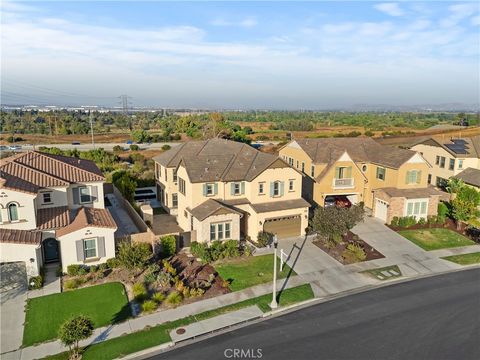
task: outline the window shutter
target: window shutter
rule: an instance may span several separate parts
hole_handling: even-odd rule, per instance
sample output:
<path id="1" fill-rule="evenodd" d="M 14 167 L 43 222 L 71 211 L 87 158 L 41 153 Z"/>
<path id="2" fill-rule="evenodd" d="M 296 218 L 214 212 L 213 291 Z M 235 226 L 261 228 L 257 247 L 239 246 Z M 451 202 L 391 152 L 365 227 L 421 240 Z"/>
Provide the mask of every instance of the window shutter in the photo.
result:
<path id="1" fill-rule="evenodd" d="M 274 195 L 274 183 L 272 182 L 270 182 L 270 197 L 273 197 Z"/>
<path id="2" fill-rule="evenodd" d="M 73 202 L 74 204 L 78 204 L 80 203 L 79 194 L 79 188 L 73 188 Z"/>
<path id="3" fill-rule="evenodd" d="M 245 192 L 245 182 L 241 182 L 241 194 L 243 195 Z"/>
<path id="4" fill-rule="evenodd" d="M 335 179 L 340 179 L 340 169 L 341 168 L 337 167 L 335 169 Z"/>
<path id="5" fill-rule="evenodd" d="M 98 257 L 104 257 L 106 256 L 105 243 L 105 238 L 103 237 L 98 237 L 97 239 L 97 243 Z"/>
<path id="6" fill-rule="evenodd" d="M 98 202 L 98 187 L 96 186 L 91 186 L 91 190 L 90 188 L 91 194 L 91 201 L 94 202 Z"/>
<path id="7" fill-rule="evenodd" d="M 234 195 L 235 193 L 235 183 L 231 183 L 231 195 Z"/>
<path id="8" fill-rule="evenodd" d="M 420 169 L 417 173 L 417 177 L 416 182 L 419 184 L 421 181 L 421 176 L 422 172 Z"/>
<path id="9" fill-rule="evenodd" d="M 217 195 L 218 193 L 218 183 L 214 183 L 214 194 Z"/>
<path id="10" fill-rule="evenodd" d="M 352 179 L 352 167 L 347 167 L 346 176 L 346 177 L 350 179 L 351 177 Z"/>
<path id="11" fill-rule="evenodd" d="M 408 171 L 407 170 L 406 175 L 405 183 L 408 184 L 410 183 L 410 171 Z"/>
<path id="12" fill-rule="evenodd" d="M 207 184 L 203 184 L 203 196 L 206 196 L 207 194 Z"/>
<path id="13" fill-rule="evenodd" d="M 77 261 L 84 261 L 84 247 L 83 240 L 77 240 L 76 243 Z"/>
<path id="14" fill-rule="evenodd" d="M 284 194 L 284 182 L 282 182 L 284 181 L 280 182 L 280 196 L 283 196 Z"/>

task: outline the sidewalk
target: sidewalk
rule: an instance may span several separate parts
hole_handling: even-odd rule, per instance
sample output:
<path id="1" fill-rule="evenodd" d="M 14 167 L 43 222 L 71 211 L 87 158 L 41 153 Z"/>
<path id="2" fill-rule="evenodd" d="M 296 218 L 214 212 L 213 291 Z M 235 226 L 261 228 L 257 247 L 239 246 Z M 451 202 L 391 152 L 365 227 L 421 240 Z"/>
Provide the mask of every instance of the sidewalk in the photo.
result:
<path id="1" fill-rule="evenodd" d="M 243 290 L 181 306 L 176 308 L 158 312 L 151 314 L 131 319 L 122 323 L 95 329 L 93 335 L 88 340 L 81 342 L 81 346 L 85 346 L 103 341 L 141 330 L 148 326 L 152 327 L 167 322 L 176 320 L 239 302 L 267 294 L 272 293 L 272 283 L 266 283 Z M 1 355 L 2 360 L 29 360 L 41 358 L 51 355 L 66 351 L 66 348 L 57 340 L 25 348 Z M 302 285 L 306 283 L 305 280 L 298 276 L 294 276 L 287 279 L 282 279 L 277 281 L 277 291 Z"/>

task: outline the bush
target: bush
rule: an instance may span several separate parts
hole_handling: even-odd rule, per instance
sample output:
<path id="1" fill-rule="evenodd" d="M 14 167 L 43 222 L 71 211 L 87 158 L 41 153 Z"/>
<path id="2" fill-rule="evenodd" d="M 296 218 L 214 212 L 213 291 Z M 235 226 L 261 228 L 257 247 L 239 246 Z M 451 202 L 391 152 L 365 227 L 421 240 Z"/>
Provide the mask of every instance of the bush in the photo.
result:
<path id="1" fill-rule="evenodd" d="M 73 278 L 75 279 L 71 279 L 64 281 L 63 286 L 65 290 L 70 290 L 78 288 L 82 283 L 82 281 L 78 278 Z"/>
<path id="2" fill-rule="evenodd" d="M 183 299 L 182 294 L 177 291 L 174 291 L 170 293 L 166 299 L 167 303 L 175 306 L 181 303 Z"/>
<path id="3" fill-rule="evenodd" d="M 272 240 L 274 235 L 273 233 L 265 232 L 261 231 L 263 232 L 259 232 L 257 238 L 257 243 L 259 247 L 266 247 Z"/>
<path id="4" fill-rule="evenodd" d="M 118 145 L 115 145 L 113 148 L 113 152 L 122 152 L 124 150 L 122 146 Z"/>
<path id="5" fill-rule="evenodd" d="M 92 265 L 91 267 L 90 265 L 89 272 L 91 273 L 95 273 L 99 270 L 99 266 L 97 265 Z"/>
<path id="6" fill-rule="evenodd" d="M 222 241 L 215 240 L 217 241 L 212 241 L 208 250 L 209 251 L 211 260 L 214 261 L 221 259 L 224 257 L 223 248 L 223 244 L 220 242 Z"/>
<path id="7" fill-rule="evenodd" d="M 67 266 L 67 274 L 71 276 L 78 276 L 87 274 L 88 271 L 87 270 L 84 266 L 77 264 L 72 264 Z"/>
<path id="8" fill-rule="evenodd" d="M 152 299 L 153 300 L 157 303 L 160 303 L 164 301 L 165 299 L 165 295 L 163 293 L 159 292 L 153 294 Z"/>
<path id="9" fill-rule="evenodd" d="M 161 149 L 165 151 L 170 150 L 171 148 L 171 146 L 167 144 L 163 145 Z"/>
<path id="10" fill-rule="evenodd" d="M 419 219 L 417 223 L 417 224 L 421 225 L 425 225 L 427 221 L 426 220 L 426 219 L 422 217 L 422 218 Z"/>
<path id="11" fill-rule="evenodd" d="M 450 210 L 446 203 L 442 202 L 440 202 L 438 203 L 437 212 L 437 222 L 443 223 L 447 220 L 446 219 L 450 212 Z"/>
<path id="12" fill-rule="evenodd" d="M 121 265 L 128 269 L 135 269 L 142 268 L 146 265 L 152 254 L 151 246 L 146 243 L 130 243 L 125 241 L 120 244 L 117 257 Z"/>
<path id="13" fill-rule="evenodd" d="M 416 224 L 417 222 L 414 216 L 406 216 L 408 217 L 403 217 L 399 218 L 398 226 L 403 228 L 407 228 L 412 226 Z"/>
<path id="14" fill-rule="evenodd" d="M 152 300 L 147 300 L 142 303 L 142 312 L 144 312 L 149 313 L 154 311 L 157 307 L 157 302 L 156 302 Z"/>
<path id="15" fill-rule="evenodd" d="M 120 266 L 120 262 L 119 259 L 115 258 L 108 258 L 106 262 L 106 266 L 111 269 L 112 269 L 116 268 Z"/>
<path id="16" fill-rule="evenodd" d="M 395 216 L 394 216 L 391 221 L 390 225 L 393 226 L 397 227 L 399 224 L 399 217 Z"/>
<path id="17" fill-rule="evenodd" d="M 427 215 L 427 224 L 431 225 L 436 224 L 438 220 L 437 216 L 433 215 L 429 215 L 428 217 Z"/>
<path id="18" fill-rule="evenodd" d="M 104 271 L 108 269 L 108 264 L 106 263 L 102 263 L 98 265 L 98 270 L 100 271 Z M 117 260 L 114 258 L 113 258 L 113 259 Z"/>
<path id="19" fill-rule="evenodd" d="M 144 284 L 140 282 L 138 282 L 134 284 L 132 288 L 133 295 L 136 301 L 140 301 L 138 302 L 145 300 L 148 296 L 147 290 Z"/>
<path id="20" fill-rule="evenodd" d="M 138 151 L 140 149 L 138 145 L 132 144 L 133 145 L 129 145 L 131 146 L 129 147 L 131 151 Z"/>
<path id="21" fill-rule="evenodd" d="M 366 259 L 366 255 L 365 251 L 361 245 L 357 244 L 351 243 L 349 244 L 348 244 L 345 250 L 342 255 L 346 260 L 349 260 L 349 262 L 363 261 Z"/>
<path id="22" fill-rule="evenodd" d="M 175 254 L 176 252 L 176 240 L 175 236 L 171 235 L 167 236 L 165 236 L 160 239 L 162 251 L 162 255 L 165 257 L 169 257 Z"/>
<path id="23" fill-rule="evenodd" d="M 238 257 L 240 254 L 238 241 L 234 240 L 228 240 L 223 243 L 223 248 L 224 257 Z"/>
<path id="24" fill-rule="evenodd" d="M 43 276 L 40 275 L 36 276 L 30 277 L 28 285 L 28 287 L 30 290 L 39 289 L 43 286 Z"/>

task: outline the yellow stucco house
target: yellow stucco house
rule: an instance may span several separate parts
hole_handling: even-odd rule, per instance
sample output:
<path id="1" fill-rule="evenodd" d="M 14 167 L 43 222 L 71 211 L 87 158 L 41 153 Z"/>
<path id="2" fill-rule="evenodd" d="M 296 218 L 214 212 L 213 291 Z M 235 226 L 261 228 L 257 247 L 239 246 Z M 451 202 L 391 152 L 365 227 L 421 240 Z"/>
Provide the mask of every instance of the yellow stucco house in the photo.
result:
<path id="1" fill-rule="evenodd" d="M 274 155 L 263 153 L 246 144 L 220 139 L 212 139 L 205 141 L 193 141 L 182 144 L 154 158 L 157 186 L 157 196 L 164 209 L 176 217 L 179 225 L 192 241 L 205 242 L 230 239 L 238 240 L 247 237 L 256 240 L 258 233 L 264 231 L 275 233 L 281 238 L 303 236 L 308 225 L 308 213 L 309 203 L 302 198 L 302 174 L 289 166 L 286 162 Z"/>
<path id="2" fill-rule="evenodd" d="M 321 138 L 317 139 L 303 139 L 293 140 L 280 149 L 279 153 L 280 157 L 296 169 L 304 174 L 303 181 L 303 197 L 316 206 L 324 206 L 326 197 L 337 196 L 343 196 L 348 198 L 352 204 L 363 202 L 366 208 L 371 209 L 374 216 L 388 223 L 395 217 L 414 216 L 418 218 L 425 218 L 429 215 L 436 215 L 438 203 L 442 193 L 427 184 L 427 176 L 430 166 L 428 162 L 419 154 L 413 151 L 387 146 L 382 146 L 372 139 L 368 138 Z"/>
<path id="3" fill-rule="evenodd" d="M 449 178 L 459 176 L 459 178 L 465 177 L 468 182 L 480 183 L 480 178 L 474 175 L 479 173 L 474 170 L 480 170 L 480 136 L 473 137 L 457 138 L 444 138 L 440 137 L 430 138 L 414 145 L 411 149 L 418 152 L 432 165 L 429 169 L 427 182 L 435 185 L 438 187 L 444 187 Z M 472 169 L 464 173 L 467 169 Z"/>

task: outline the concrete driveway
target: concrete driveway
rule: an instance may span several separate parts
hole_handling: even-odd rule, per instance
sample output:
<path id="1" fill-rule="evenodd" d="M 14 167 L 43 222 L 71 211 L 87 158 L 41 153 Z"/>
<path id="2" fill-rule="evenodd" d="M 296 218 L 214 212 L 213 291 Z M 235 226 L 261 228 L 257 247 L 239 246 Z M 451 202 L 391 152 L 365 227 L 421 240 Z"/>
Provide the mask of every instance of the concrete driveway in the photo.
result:
<path id="1" fill-rule="evenodd" d="M 23 326 L 25 319 L 25 304 L 27 296 L 27 280 L 25 264 L 22 262 L 17 263 L 0 264 L 0 276 L 1 280 L 0 293 L 0 300 L 1 304 L 0 311 L 1 317 L 0 354 L 18 349 L 22 345 L 23 331 Z"/>

